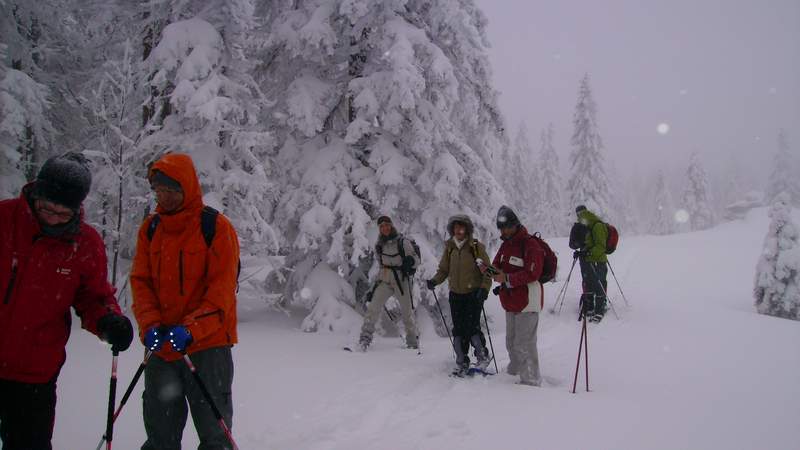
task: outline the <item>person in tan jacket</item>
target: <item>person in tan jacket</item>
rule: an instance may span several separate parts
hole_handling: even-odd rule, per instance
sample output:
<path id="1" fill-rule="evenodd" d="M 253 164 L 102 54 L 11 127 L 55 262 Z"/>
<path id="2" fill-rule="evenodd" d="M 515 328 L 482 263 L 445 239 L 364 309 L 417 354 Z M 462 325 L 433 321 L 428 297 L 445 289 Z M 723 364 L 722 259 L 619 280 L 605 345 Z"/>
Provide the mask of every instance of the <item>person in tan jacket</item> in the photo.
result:
<path id="1" fill-rule="evenodd" d="M 467 215 L 455 215 L 449 219 L 448 230 L 451 237 L 446 243 L 436 275 L 425 284 L 431 290 L 448 279 L 449 285 L 449 301 L 453 326 L 452 331 L 458 374 L 464 374 L 469 370 L 470 360 L 468 355 L 470 344 L 474 349 L 476 360 L 476 366 L 484 371 L 490 362 L 489 352 L 486 346 L 486 341 L 480 325 L 480 319 L 483 308 L 483 302 L 487 299 L 492 280 L 481 273 L 477 261 L 481 260 L 486 264 L 490 261 L 484 245 L 474 238 L 474 225 Z"/>
<path id="2" fill-rule="evenodd" d="M 154 353 L 146 365 L 143 413 L 147 439 L 142 450 L 180 449 L 189 406 L 202 448 L 213 449 L 228 449 L 229 442 L 182 358 L 184 353 L 188 354 L 230 429 L 233 412 L 231 393 L 233 366 L 231 348 L 237 341 L 236 288 L 238 272 L 239 246 L 235 230 L 226 217 L 203 205 L 201 189 L 192 160 L 187 154 L 172 153 L 164 156 L 152 165 L 149 172 L 149 180 L 157 198 L 157 213 L 146 218 L 139 230 L 137 246 L 130 278 L 133 296 L 132 306 L 144 345 Z"/>

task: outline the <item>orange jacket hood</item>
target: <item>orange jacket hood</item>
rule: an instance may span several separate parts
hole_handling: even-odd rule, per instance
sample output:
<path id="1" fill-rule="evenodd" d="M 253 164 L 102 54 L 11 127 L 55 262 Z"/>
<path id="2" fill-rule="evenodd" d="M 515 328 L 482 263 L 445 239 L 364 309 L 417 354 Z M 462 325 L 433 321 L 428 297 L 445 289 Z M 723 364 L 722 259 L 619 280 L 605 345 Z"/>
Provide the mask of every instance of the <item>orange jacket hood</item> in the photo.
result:
<path id="1" fill-rule="evenodd" d="M 179 211 L 188 210 L 199 210 L 203 208 L 202 195 L 199 181 L 193 161 L 189 155 L 182 153 L 170 153 L 162 157 L 151 166 L 149 174 L 150 177 L 155 169 L 175 180 L 180 184 L 184 194 L 184 198 L 183 203 Z M 160 206 L 156 208 L 159 214 L 165 213 Z"/>

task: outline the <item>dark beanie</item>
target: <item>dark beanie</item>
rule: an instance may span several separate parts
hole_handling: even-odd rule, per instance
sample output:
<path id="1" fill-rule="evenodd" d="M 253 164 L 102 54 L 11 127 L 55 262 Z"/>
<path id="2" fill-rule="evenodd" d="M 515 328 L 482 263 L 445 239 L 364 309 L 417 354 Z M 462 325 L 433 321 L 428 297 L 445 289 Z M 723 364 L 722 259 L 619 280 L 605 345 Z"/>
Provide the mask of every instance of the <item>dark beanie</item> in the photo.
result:
<path id="1" fill-rule="evenodd" d="M 153 170 L 149 179 L 151 186 L 163 186 L 175 191 L 182 191 L 182 187 L 178 181 L 168 176 L 161 171 L 157 170 Z"/>
<path id="2" fill-rule="evenodd" d="M 580 205 L 576 207 L 576 214 L 578 214 L 582 211 L 588 210 L 586 209 L 588 208 L 584 205 Z"/>
<path id="3" fill-rule="evenodd" d="M 61 155 L 50 158 L 42 166 L 37 176 L 34 192 L 36 197 L 76 210 L 80 209 L 81 204 L 90 191 L 92 177 L 88 159 L 79 153 L 68 152 Z"/>
<path id="4" fill-rule="evenodd" d="M 392 224 L 392 220 L 387 216 L 385 215 L 381 215 L 377 220 L 377 224 L 380 225 L 384 223 L 387 223 Z"/>
<path id="5" fill-rule="evenodd" d="M 515 226 L 520 224 L 518 217 L 512 209 L 504 205 L 505 206 L 501 206 L 497 214 L 496 223 L 498 229 L 505 227 Z"/>

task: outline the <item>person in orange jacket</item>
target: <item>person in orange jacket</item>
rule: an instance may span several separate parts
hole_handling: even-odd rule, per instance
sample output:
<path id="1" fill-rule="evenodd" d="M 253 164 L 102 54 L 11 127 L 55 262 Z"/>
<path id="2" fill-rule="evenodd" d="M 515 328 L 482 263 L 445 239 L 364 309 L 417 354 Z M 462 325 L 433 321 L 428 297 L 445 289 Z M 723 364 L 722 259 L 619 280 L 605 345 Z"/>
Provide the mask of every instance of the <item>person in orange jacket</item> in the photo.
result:
<path id="1" fill-rule="evenodd" d="M 235 231 L 228 218 L 203 206 L 201 189 L 192 160 L 187 154 L 172 153 L 164 156 L 152 165 L 149 171 L 149 180 L 157 200 L 156 213 L 146 218 L 139 230 L 137 247 L 130 278 L 133 295 L 133 308 L 143 343 L 153 354 L 146 366 L 143 405 L 144 424 L 147 438 L 141 450 L 159 450 L 180 449 L 183 430 L 188 415 L 187 400 L 202 447 L 206 449 L 228 449 L 229 442 L 182 358 L 184 353 L 189 355 L 229 428 L 232 424 L 233 408 L 231 393 L 233 373 L 232 346 L 237 342 L 236 289 L 238 272 L 239 246 Z M 209 243 L 201 216 L 213 211 L 213 237 Z"/>

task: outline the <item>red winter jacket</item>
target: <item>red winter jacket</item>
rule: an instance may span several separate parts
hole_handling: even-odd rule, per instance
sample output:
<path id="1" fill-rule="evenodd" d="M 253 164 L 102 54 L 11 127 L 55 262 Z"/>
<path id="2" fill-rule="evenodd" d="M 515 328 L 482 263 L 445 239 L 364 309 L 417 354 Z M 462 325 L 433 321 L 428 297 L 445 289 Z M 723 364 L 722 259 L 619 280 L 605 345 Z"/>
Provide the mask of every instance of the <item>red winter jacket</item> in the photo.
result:
<path id="1" fill-rule="evenodd" d="M 32 185 L 27 185 L 19 199 L 0 200 L 0 379 L 31 383 L 45 383 L 56 377 L 66 358 L 65 348 L 71 329 L 70 307 L 74 308 L 81 320 L 83 328 L 97 335 L 97 321 L 109 312 L 121 312 L 114 296 L 114 290 L 107 280 L 106 254 L 101 238 L 92 227 L 81 221 L 79 233 L 57 238 L 44 236 L 26 198 Z"/>
<path id="2" fill-rule="evenodd" d="M 512 288 L 503 287 L 500 292 L 500 300 L 504 309 L 509 312 L 520 312 L 524 311 L 539 312 L 543 307 L 543 286 L 537 282 L 542 273 L 544 261 L 544 251 L 535 240 L 528 233 L 525 227 L 520 226 L 516 234 L 509 239 L 504 241 L 493 261 L 493 265 L 508 275 L 508 282 Z M 540 304 L 529 304 L 531 300 L 536 301 Z"/>

